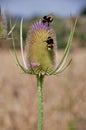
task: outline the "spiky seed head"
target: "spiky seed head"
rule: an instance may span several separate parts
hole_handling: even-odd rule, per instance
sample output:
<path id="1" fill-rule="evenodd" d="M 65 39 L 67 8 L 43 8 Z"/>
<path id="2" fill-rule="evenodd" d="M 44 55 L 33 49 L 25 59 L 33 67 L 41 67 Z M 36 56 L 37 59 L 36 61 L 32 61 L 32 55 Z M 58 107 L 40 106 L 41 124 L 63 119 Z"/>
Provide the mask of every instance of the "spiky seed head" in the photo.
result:
<path id="1" fill-rule="evenodd" d="M 7 29 L 5 16 L 1 13 L 1 6 L 0 8 L 0 38 L 5 38 L 7 34 Z"/>
<path id="2" fill-rule="evenodd" d="M 28 33 L 27 40 L 25 48 L 26 62 L 27 68 L 30 69 L 32 68 L 36 74 L 40 74 L 38 73 L 43 74 L 47 73 L 52 70 L 53 70 L 55 65 L 56 59 L 56 37 L 54 31 L 51 27 L 49 27 L 45 24 L 44 24 L 40 21 L 36 22 L 31 26 L 31 27 Z M 47 43 L 48 45 L 47 41 L 48 37 L 51 37 L 52 38 L 54 43 L 53 46 L 54 46 L 53 49 L 49 49 Z"/>

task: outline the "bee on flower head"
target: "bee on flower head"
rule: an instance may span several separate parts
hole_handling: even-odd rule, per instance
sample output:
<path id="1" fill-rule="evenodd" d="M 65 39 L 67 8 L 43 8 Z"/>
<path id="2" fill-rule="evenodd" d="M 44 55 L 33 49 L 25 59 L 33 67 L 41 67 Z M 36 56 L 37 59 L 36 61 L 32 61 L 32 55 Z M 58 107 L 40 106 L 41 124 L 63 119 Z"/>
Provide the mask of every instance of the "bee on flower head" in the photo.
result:
<path id="1" fill-rule="evenodd" d="M 47 43 L 47 46 L 48 50 L 52 50 L 54 46 L 54 42 L 52 38 L 49 36 L 45 42 Z"/>
<path id="2" fill-rule="evenodd" d="M 51 15 L 46 15 L 48 16 L 43 16 L 42 21 L 42 23 L 45 23 L 43 24 L 47 23 L 49 27 L 50 24 L 53 20 L 53 16 Z"/>

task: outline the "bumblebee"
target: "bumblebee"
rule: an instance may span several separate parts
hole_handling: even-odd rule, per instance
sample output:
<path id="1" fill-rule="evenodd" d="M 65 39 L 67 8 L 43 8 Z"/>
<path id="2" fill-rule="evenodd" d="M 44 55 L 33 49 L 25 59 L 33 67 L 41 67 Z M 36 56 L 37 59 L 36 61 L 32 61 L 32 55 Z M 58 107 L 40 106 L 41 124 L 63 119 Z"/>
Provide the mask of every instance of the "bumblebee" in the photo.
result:
<path id="1" fill-rule="evenodd" d="M 52 38 L 51 37 L 47 37 L 49 38 L 46 40 L 48 50 L 52 50 L 54 46 L 54 42 Z"/>
<path id="2" fill-rule="evenodd" d="M 49 16 L 44 16 L 42 19 L 42 21 L 44 24 L 47 23 L 49 27 L 50 24 L 53 20 L 53 16 L 51 15 L 47 15 Z"/>

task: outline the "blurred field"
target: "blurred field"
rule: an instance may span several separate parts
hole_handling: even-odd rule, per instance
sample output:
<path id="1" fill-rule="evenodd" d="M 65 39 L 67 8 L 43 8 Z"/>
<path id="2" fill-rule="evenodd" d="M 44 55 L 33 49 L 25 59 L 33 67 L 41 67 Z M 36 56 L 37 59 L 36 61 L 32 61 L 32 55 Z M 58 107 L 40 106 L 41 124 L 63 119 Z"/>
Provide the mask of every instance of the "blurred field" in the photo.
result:
<path id="1" fill-rule="evenodd" d="M 57 76 L 46 77 L 45 79 L 44 86 L 44 115 L 43 130 L 86 130 L 86 69 L 86 49 L 78 49 L 71 52 L 70 56 L 73 60 L 72 64 L 68 67 L 66 71 Z M 36 80 L 34 76 L 31 76 L 23 74 L 17 67 L 14 62 L 10 53 L 8 50 L 0 50 L 0 130 L 37 130 L 37 116 L 38 118 L 37 111 L 37 93 Z M 60 50 L 58 53 L 59 57 L 64 53 Z M 18 52 L 18 55 L 20 59 L 20 52 Z"/>

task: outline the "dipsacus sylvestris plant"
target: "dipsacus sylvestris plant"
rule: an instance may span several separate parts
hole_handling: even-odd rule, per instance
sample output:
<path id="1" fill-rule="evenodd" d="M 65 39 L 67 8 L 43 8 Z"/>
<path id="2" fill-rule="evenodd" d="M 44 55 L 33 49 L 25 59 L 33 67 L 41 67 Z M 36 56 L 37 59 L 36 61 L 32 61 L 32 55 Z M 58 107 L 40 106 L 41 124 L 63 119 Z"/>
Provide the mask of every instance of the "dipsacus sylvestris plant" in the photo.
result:
<path id="1" fill-rule="evenodd" d="M 72 26 L 70 34 L 68 40 L 63 56 L 58 64 L 56 64 L 58 59 L 57 56 L 56 40 L 56 36 L 54 31 L 51 27 L 49 23 L 47 25 L 47 20 L 46 22 L 38 21 L 33 24 L 32 25 L 29 30 L 27 36 L 25 50 L 23 50 L 22 30 L 22 25 L 23 19 L 21 20 L 20 29 L 20 38 L 21 52 L 22 58 L 24 65 L 24 66 L 21 65 L 19 61 L 16 53 L 14 40 L 13 31 L 12 34 L 12 41 L 14 49 L 14 51 L 16 59 L 17 66 L 25 73 L 28 74 L 36 75 L 37 80 L 38 94 L 38 130 L 42 130 L 43 114 L 43 90 L 42 92 L 43 85 L 43 81 L 45 76 L 52 75 L 56 75 L 60 73 L 65 70 L 70 63 L 71 63 L 71 58 L 70 61 L 67 63 L 66 64 L 68 56 L 72 41 L 76 25 L 77 19 L 75 21 L 74 25 Z M 11 27 L 12 27 L 11 21 L 10 23 Z"/>
<path id="2" fill-rule="evenodd" d="M 3 15 L 1 11 L 1 6 L 0 8 L 0 39 L 2 39 L 6 37 L 7 33 L 7 29 L 5 16 Z"/>

